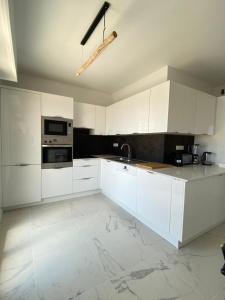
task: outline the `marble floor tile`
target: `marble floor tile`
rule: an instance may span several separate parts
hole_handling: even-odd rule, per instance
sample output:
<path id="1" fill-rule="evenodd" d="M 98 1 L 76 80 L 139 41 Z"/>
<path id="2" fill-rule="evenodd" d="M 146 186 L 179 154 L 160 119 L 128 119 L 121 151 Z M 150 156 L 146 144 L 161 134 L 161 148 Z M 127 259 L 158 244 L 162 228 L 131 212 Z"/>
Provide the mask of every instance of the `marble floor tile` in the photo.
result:
<path id="1" fill-rule="evenodd" d="M 0 300 L 134 300 L 225 300 L 225 277 L 219 273 L 223 262 L 220 244 L 225 242 L 225 225 L 223 224 L 178 250 L 160 237 L 125 211 L 101 194 L 90 196 L 29 208 L 21 209 L 5 213 L 0 228 Z"/>

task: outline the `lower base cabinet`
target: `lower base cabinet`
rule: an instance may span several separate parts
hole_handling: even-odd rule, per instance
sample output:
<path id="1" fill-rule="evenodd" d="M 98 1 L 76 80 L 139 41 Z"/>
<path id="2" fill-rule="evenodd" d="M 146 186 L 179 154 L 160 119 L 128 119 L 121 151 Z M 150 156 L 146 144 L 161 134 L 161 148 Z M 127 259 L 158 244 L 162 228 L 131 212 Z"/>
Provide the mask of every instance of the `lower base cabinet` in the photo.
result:
<path id="1" fill-rule="evenodd" d="M 119 163 L 117 163 L 115 167 L 115 180 L 113 185 L 114 193 L 114 198 L 125 208 L 130 212 L 134 214 L 136 213 L 137 207 L 137 168 Z"/>
<path id="2" fill-rule="evenodd" d="M 146 170 L 138 170 L 138 186 L 137 209 L 137 215 L 142 219 L 146 221 L 152 228 L 157 229 L 166 233 L 169 233 L 170 227 L 170 219 L 171 199 L 172 195 L 171 191 L 172 185 L 172 179 L 168 177 Z"/>
<path id="3" fill-rule="evenodd" d="M 64 168 L 46 169 L 42 169 L 42 198 L 47 198 L 61 196 L 67 195 L 73 193 L 73 169 L 74 168 L 70 167 L 68 168 Z"/>
<path id="4" fill-rule="evenodd" d="M 2 166 L 2 177 L 3 199 L 3 208 L 14 207 L 42 201 L 41 200 L 41 165 L 26 165 L 22 166 Z"/>

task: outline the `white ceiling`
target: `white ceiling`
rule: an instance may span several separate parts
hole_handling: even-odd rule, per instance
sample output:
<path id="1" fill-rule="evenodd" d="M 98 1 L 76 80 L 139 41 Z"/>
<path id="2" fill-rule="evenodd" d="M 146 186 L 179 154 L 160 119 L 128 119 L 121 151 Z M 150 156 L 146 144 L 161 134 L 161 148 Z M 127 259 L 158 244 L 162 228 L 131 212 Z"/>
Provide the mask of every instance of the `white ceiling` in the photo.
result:
<path id="1" fill-rule="evenodd" d="M 84 48 L 80 45 L 80 41 L 104 1 L 100 0 L 14 0 L 15 22 L 16 39 L 19 71 L 78 85 L 110 93 L 114 93 L 129 84 L 166 65 L 171 65 L 216 86 L 225 83 L 225 0 L 110 0 L 111 6 L 107 12 L 106 21 L 107 28 L 106 35 L 115 29 L 118 33 L 118 37 L 80 77 L 75 77 L 75 72 L 82 62 L 82 51 L 84 61 L 102 41 L 102 34 L 103 24 L 101 23 Z"/>

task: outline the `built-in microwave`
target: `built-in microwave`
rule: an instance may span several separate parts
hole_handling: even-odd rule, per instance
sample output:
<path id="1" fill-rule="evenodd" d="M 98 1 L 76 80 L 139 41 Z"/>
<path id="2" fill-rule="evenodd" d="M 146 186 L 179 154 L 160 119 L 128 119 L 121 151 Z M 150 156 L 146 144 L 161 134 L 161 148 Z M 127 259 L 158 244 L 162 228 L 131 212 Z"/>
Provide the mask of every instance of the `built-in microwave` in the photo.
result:
<path id="1" fill-rule="evenodd" d="M 65 144 L 72 145 L 73 143 L 73 120 L 71 119 L 67 119 L 59 117 L 50 117 L 42 116 L 42 145 L 45 144 L 50 144 L 61 145 Z"/>
<path id="2" fill-rule="evenodd" d="M 73 165 L 72 149 L 72 145 L 42 145 L 42 169 L 62 168 L 68 167 L 72 167 Z"/>

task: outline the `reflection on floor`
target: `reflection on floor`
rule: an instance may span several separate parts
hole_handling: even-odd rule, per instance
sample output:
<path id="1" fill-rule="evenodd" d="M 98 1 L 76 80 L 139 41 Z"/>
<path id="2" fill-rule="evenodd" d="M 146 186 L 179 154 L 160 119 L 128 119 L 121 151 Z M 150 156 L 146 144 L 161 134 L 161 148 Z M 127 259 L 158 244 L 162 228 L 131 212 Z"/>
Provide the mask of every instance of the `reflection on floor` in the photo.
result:
<path id="1" fill-rule="evenodd" d="M 177 250 L 172 246 L 103 196 L 99 194 L 63 202 L 51 204 L 5 213 L 0 231 L 1 261 L 0 288 L 0 299 L 9 300 L 122 300 L 173 300 L 177 299 L 188 300 L 225 300 L 225 277 L 220 274 L 220 268 L 224 262 L 219 245 L 225 241 L 225 224 L 196 240 L 181 250 Z"/>

